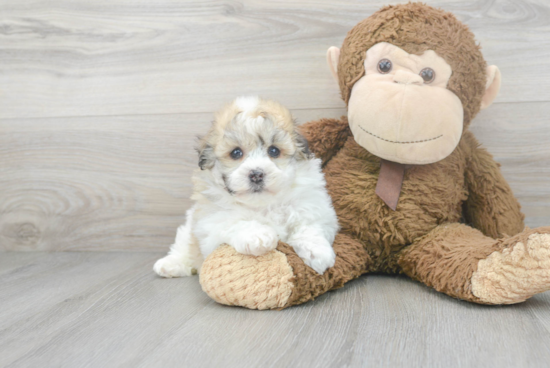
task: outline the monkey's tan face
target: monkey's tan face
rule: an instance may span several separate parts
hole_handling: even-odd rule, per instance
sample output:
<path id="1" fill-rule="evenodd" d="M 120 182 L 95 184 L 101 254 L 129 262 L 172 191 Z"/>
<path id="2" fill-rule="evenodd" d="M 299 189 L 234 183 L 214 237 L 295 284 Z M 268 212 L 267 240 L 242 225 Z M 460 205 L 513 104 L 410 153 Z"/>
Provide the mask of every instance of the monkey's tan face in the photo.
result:
<path id="1" fill-rule="evenodd" d="M 419 56 L 411 54 L 391 44 L 384 42 L 375 45 L 368 50 L 364 64 L 365 75 L 354 84 L 348 104 L 348 120 L 356 142 L 375 155 L 388 160 L 405 164 L 427 164 L 436 162 L 448 156 L 460 142 L 463 126 L 463 107 L 459 98 L 446 87 L 452 72 L 451 67 L 431 49 Z"/>

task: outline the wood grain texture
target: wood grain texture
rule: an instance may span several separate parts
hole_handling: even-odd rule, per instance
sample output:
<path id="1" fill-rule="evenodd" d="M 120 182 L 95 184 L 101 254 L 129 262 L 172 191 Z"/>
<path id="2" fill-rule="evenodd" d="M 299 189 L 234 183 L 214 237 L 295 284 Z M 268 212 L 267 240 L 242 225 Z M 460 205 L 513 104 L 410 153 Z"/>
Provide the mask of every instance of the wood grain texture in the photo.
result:
<path id="1" fill-rule="evenodd" d="M 191 175 L 197 166 L 197 155 L 194 151 L 195 136 L 206 131 L 212 118 L 211 114 L 197 114 L 125 116 L 121 117 L 98 117 L 0 120 L 0 237 L 0 250 L 129 250 L 144 251 L 165 249 L 173 241 L 176 227 L 184 221 L 185 210 L 190 207 Z M 532 227 L 550 224 L 550 128 L 548 124 L 550 103 L 497 103 L 476 118 L 472 128 L 481 141 L 502 165 L 502 170 L 520 201 L 527 216 L 527 224 Z M 338 117 L 346 113 L 344 109 L 323 109 L 319 110 L 295 110 L 294 114 L 299 122 L 326 117 Z"/>
<path id="2" fill-rule="evenodd" d="M 300 122 L 346 114 L 325 62 L 324 52 L 329 45 L 340 45 L 347 31 L 358 21 L 387 3 L 383 0 L 366 2 L 321 0 L 279 1 L 121 1 L 3 0 L 0 9 L 0 250 L 160 250 L 170 244 L 188 206 L 191 189 L 190 175 L 196 167 L 195 136 L 205 132 L 215 110 L 239 94 L 254 93 L 277 99 L 290 107 Z M 550 3 L 543 1 L 464 1 L 442 0 L 428 2 L 454 12 L 460 19 L 469 24 L 483 46 L 487 60 L 500 66 L 505 80 L 496 104 L 476 117 L 473 128 L 479 139 L 496 157 L 522 205 L 530 227 L 550 224 L 550 91 L 547 87 L 550 81 Z"/>
<path id="3" fill-rule="evenodd" d="M 160 0 L 156 1 L 68 0 L 3 0 L 0 5 L 0 118 L 119 115 L 211 112 L 233 96 L 252 93 L 275 98 L 293 109 L 314 108 L 339 108 L 344 107 L 325 64 L 325 54 L 328 46 L 341 44 L 347 32 L 359 21 L 386 4 L 386 0 L 360 2 L 352 0 L 338 1 L 329 0 L 229 1 L 218 0 L 200 1 Z M 482 46 L 488 62 L 500 66 L 504 80 L 499 102 L 550 101 L 550 67 L 550 6 L 546 0 L 479 0 L 475 1 L 438 0 L 427 2 L 453 12 L 473 30 Z"/>
<path id="4" fill-rule="evenodd" d="M 0 367 L 204 367 L 461 367 L 514 368 L 547 366 L 550 356 L 550 293 L 541 294 L 519 305 L 500 307 L 479 306 L 449 298 L 407 278 L 372 275 L 350 282 L 345 288 L 323 295 L 313 302 L 281 311 L 255 311 L 218 305 L 202 293 L 197 277 L 166 280 L 154 275 L 150 268 L 160 253 L 97 252 L 19 253 L 3 253 L 0 271 Z M 18 265 L 14 268 L 5 266 L 12 262 Z"/>

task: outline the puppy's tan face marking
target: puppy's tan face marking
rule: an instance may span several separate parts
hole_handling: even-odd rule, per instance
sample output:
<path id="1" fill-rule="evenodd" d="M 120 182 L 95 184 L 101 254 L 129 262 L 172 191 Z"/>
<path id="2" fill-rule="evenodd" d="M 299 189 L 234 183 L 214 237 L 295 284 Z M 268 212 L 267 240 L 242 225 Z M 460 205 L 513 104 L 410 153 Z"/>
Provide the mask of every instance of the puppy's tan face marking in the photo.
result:
<path id="1" fill-rule="evenodd" d="M 214 176 L 219 176 L 227 191 L 237 197 L 241 196 L 267 194 L 275 194 L 283 188 L 286 183 L 290 183 L 294 175 L 294 165 L 296 161 L 309 158 L 306 141 L 297 133 L 295 124 L 289 111 L 278 103 L 251 97 L 238 99 L 218 112 L 212 127 L 209 132 L 201 141 L 199 165 L 204 169 L 210 169 Z"/>

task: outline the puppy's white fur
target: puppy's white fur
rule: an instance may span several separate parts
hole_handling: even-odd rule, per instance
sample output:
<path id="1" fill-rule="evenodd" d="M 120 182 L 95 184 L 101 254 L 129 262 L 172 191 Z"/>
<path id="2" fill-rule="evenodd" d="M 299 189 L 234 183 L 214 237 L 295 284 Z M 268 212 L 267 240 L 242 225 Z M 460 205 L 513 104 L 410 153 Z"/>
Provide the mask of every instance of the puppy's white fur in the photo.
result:
<path id="1" fill-rule="evenodd" d="M 307 143 L 297 132 L 296 126 L 288 110 L 279 104 L 254 97 L 241 97 L 218 112 L 210 132 L 201 140 L 199 164 L 202 168 L 193 174 L 195 205 L 187 213 L 186 223 L 178 228 L 176 238 L 167 256 L 157 261 L 154 267 L 156 273 L 164 277 L 188 276 L 199 271 L 204 259 L 220 245 L 225 243 L 231 245 L 240 253 L 258 256 L 275 249 L 279 240 L 291 245 L 305 263 L 321 274 L 335 263 L 335 255 L 332 246 L 338 227 L 336 215 L 330 198 L 326 191 L 320 160 L 313 157 L 307 149 Z M 250 176 L 253 170 L 263 172 L 263 179 L 259 185 L 252 182 Z M 238 147 L 244 153 L 240 159 L 232 158 L 230 153 Z M 271 157 L 267 151 L 274 146 L 281 152 L 278 157 Z"/>

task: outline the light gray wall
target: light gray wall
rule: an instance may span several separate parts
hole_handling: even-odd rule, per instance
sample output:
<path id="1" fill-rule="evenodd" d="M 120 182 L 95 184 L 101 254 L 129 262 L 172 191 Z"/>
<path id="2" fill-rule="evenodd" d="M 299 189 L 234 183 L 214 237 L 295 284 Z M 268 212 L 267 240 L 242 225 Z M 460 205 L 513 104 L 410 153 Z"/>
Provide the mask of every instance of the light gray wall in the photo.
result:
<path id="1" fill-rule="evenodd" d="M 330 45 L 340 45 L 349 28 L 388 2 L 380 1 L 289 0 L 285 1 L 131 1 L 109 0 L 49 1 L 1 0 L 0 13 L 0 250 L 161 250 L 170 244 L 188 206 L 191 187 L 189 178 L 198 161 L 193 148 L 194 136 L 207 130 L 213 111 L 240 94 L 257 94 L 279 100 L 289 107 L 300 122 L 345 114 L 339 92 L 325 64 L 325 51 Z M 474 30 L 488 62 L 499 66 L 503 76 L 502 90 L 495 104 L 476 118 L 472 127 L 481 142 L 494 154 L 519 199 L 530 226 L 550 225 L 550 3 L 546 1 L 440 1 L 427 2 L 453 12 Z"/>

